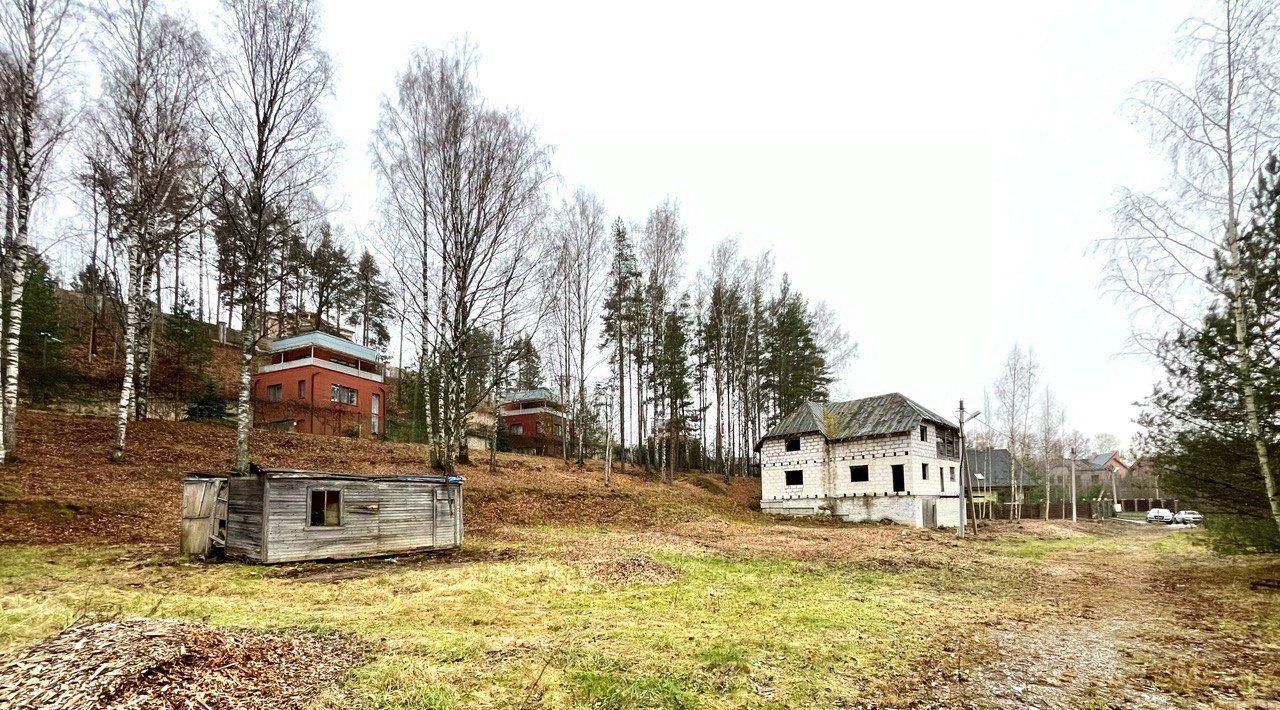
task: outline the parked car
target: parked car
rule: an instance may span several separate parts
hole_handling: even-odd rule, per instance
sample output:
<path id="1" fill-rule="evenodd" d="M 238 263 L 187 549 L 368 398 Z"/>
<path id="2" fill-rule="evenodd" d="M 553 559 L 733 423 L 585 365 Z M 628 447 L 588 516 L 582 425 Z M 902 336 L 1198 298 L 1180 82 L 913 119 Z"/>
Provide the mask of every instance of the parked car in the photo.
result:
<path id="1" fill-rule="evenodd" d="M 1182 524 L 1198 525 L 1204 522 L 1204 516 L 1198 512 L 1193 510 L 1183 510 L 1174 515 L 1174 522 Z"/>
<path id="2" fill-rule="evenodd" d="M 1151 508 L 1147 514 L 1147 523 L 1160 523 L 1169 524 L 1174 522 L 1174 515 L 1169 509 L 1163 508 Z"/>

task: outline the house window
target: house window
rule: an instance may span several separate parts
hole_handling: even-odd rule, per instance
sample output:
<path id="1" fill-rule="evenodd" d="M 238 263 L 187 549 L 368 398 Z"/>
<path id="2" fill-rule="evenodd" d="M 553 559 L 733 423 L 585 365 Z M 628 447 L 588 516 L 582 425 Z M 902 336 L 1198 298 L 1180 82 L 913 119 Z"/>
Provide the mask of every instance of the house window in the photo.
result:
<path id="1" fill-rule="evenodd" d="M 926 463 L 921 463 L 922 480 L 928 480 L 929 474 L 929 465 Z"/>
<path id="2" fill-rule="evenodd" d="M 866 465 L 855 465 L 850 467 L 851 482 L 869 482 L 869 467 Z"/>
<path id="3" fill-rule="evenodd" d="M 563 436 L 563 424 L 554 424 L 553 427 L 554 434 L 559 437 L 559 436 Z"/>
<path id="4" fill-rule="evenodd" d="M 306 380 L 298 380 L 298 395 L 299 399 L 306 399 Z"/>
<path id="5" fill-rule="evenodd" d="M 511 434 L 516 435 L 523 435 L 523 424 L 512 424 L 510 428 Z"/>
<path id="6" fill-rule="evenodd" d="M 357 391 L 353 388 L 343 386 L 334 383 L 331 387 L 331 401 L 344 404 L 357 405 Z"/>
<path id="7" fill-rule="evenodd" d="M 267 397 L 269 401 L 276 402 L 280 402 L 282 399 L 282 384 L 272 384 L 267 386 Z"/>
<path id="8" fill-rule="evenodd" d="M 801 440 L 797 438 L 786 439 L 786 452 L 796 452 L 801 450 Z"/>
<path id="9" fill-rule="evenodd" d="M 803 470 L 789 470 L 785 472 L 785 485 L 790 486 L 799 486 L 803 485 Z"/>
<path id="10" fill-rule="evenodd" d="M 340 490 L 324 489 L 312 489 L 310 495 L 309 526 L 314 527 L 332 527 L 341 525 L 342 494 Z"/>
<path id="11" fill-rule="evenodd" d="M 919 425 L 919 435 L 921 441 L 928 441 L 928 430 L 926 425 Z"/>
<path id="12" fill-rule="evenodd" d="M 535 433 L 542 433 L 542 422 L 538 421 L 536 422 L 535 423 Z"/>
<path id="13" fill-rule="evenodd" d="M 953 466 L 949 468 L 949 478 L 953 483 L 956 479 L 956 467 Z"/>

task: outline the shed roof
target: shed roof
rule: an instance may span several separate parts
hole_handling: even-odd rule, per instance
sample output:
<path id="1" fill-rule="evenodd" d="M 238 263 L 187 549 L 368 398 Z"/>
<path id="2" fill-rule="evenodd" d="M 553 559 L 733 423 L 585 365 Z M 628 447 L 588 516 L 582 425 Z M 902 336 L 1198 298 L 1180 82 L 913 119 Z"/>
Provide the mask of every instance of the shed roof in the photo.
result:
<path id="1" fill-rule="evenodd" d="M 314 346 L 321 347 L 364 360 L 377 363 L 380 359 L 380 353 L 374 349 L 359 345 L 349 340 L 320 331 L 311 331 L 275 341 L 269 346 L 273 352 L 277 352 L 302 347 Z"/>
<path id="2" fill-rule="evenodd" d="M 892 393 L 856 400 L 829 403 L 807 402 L 773 426 L 761 440 L 807 433 L 820 433 L 830 440 L 840 440 L 905 432 L 915 429 L 921 422 L 926 421 L 955 429 L 958 425 L 899 393 Z"/>
<path id="3" fill-rule="evenodd" d="M 273 479 L 340 480 L 369 480 L 442 483 L 462 483 L 464 479 L 459 476 L 423 475 L 414 474 L 334 472 L 287 469 L 271 469 L 253 468 L 251 473 Z M 225 478 L 241 475 L 237 473 L 207 472 L 194 472 L 186 474 L 188 478 Z"/>

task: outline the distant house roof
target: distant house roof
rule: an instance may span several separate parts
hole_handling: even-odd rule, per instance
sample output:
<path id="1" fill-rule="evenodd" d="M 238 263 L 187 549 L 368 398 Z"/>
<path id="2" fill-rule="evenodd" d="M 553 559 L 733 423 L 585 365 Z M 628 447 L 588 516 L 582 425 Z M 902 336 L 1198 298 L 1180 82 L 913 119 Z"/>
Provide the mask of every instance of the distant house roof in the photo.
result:
<path id="1" fill-rule="evenodd" d="M 1105 466 L 1113 458 L 1119 459 L 1119 451 L 1109 451 L 1095 455 L 1091 460 L 1092 463 L 1097 466 Z M 1124 465 L 1122 460 L 1119 462 Z"/>
<path id="2" fill-rule="evenodd" d="M 966 450 L 966 461 L 969 471 L 974 477 L 974 485 L 984 487 L 990 486 L 997 487 L 1012 486 L 1010 469 L 1011 457 L 1008 449 Z"/>
<path id="3" fill-rule="evenodd" d="M 898 392 L 850 401 L 822 403 L 818 402 L 806 403 L 774 425 L 761 440 L 807 433 L 820 433 L 830 440 L 841 440 L 913 431 L 923 420 L 955 429 L 957 425 Z"/>
<path id="4" fill-rule="evenodd" d="M 1111 472 L 1111 469 L 1104 464 L 1111 459 L 1109 454 L 1098 463 L 1098 456 L 1092 459 L 1084 458 L 1075 460 L 1075 468 L 1077 473 L 1084 472 Z"/>
<path id="5" fill-rule="evenodd" d="M 326 333 L 318 331 L 312 331 L 272 342 L 270 348 L 274 353 L 295 348 L 312 346 L 321 347 L 364 360 L 377 363 L 380 359 L 380 353 L 374 349 L 359 345 L 351 341 Z"/>
<path id="6" fill-rule="evenodd" d="M 559 404 L 560 402 L 557 396 L 550 390 L 546 388 L 539 388 L 537 389 L 509 392 L 504 399 L 504 402 L 514 402 L 534 400 L 547 400 Z"/>

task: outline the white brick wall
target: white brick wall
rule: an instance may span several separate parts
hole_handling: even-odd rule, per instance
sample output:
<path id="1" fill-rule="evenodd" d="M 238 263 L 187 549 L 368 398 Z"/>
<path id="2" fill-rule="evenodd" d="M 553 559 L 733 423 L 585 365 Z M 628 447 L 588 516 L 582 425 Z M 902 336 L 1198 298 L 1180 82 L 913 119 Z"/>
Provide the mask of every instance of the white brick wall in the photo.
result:
<path id="1" fill-rule="evenodd" d="M 953 495 L 959 491 L 959 481 L 952 478 L 951 470 L 960 468 L 958 460 L 939 458 L 937 454 L 937 431 L 929 423 L 927 441 L 921 441 L 917 430 L 904 434 L 835 442 L 829 446 L 821 434 L 800 435 L 800 451 L 786 451 L 786 438 L 767 439 L 761 446 L 762 511 L 787 515 L 829 514 L 852 520 L 876 520 L 889 518 L 905 524 L 922 525 L 923 517 L 920 496 Z M 953 525 L 957 514 L 956 507 L 944 498 L 938 501 L 938 525 Z M 907 497 L 894 494 L 892 469 L 896 465 L 903 466 Z M 868 481 L 852 482 L 850 468 L 856 465 L 868 466 Z M 785 471 L 803 471 L 802 485 L 785 485 Z M 928 480 L 922 478 L 922 464 L 929 464 Z M 868 498 L 876 502 L 858 502 Z"/>

